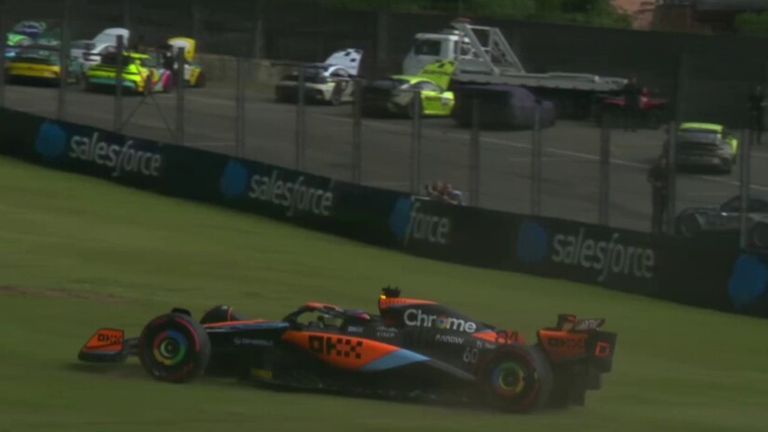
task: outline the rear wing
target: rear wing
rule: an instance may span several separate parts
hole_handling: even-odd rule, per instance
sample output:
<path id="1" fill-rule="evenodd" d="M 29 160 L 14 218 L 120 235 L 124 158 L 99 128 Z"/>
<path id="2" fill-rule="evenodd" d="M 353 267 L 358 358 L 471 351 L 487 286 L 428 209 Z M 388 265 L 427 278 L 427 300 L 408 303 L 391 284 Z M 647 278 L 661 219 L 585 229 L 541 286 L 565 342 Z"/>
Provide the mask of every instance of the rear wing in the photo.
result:
<path id="1" fill-rule="evenodd" d="M 428 65 L 417 75 L 428 79 L 438 85 L 444 90 L 448 90 L 449 87 L 456 69 L 456 62 L 449 60 L 441 60 Z"/>
<path id="2" fill-rule="evenodd" d="M 106 363 L 114 363 L 124 361 L 127 356 L 136 354 L 137 346 L 137 338 L 126 339 L 124 330 L 111 328 L 103 328 L 96 331 L 83 346 L 79 352 L 78 359 L 85 362 Z"/>
<path id="3" fill-rule="evenodd" d="M 335 52 L 328 57 L 324 63 L 324 65 L 336 66 L 340 66 L 347 70 L 352 76 L 359 76 L 359 70 L 363 55 L 363 50 L 359 49 L 350 48 L 348 49 L 340 50 Z"/>
<path id="4" fill-rule="evenodd" d="M 540 329 L 537 334 L 539 343 L 553 364 L 569 363 L 586 360 L 601 372 L 607 372 L 611 370 L 613 357 L 615 350 L 617 334 L 600 330 L 606 322 L 604 318 L 581 319 L 571 314 L 560 314 L 555 327 Z"/>

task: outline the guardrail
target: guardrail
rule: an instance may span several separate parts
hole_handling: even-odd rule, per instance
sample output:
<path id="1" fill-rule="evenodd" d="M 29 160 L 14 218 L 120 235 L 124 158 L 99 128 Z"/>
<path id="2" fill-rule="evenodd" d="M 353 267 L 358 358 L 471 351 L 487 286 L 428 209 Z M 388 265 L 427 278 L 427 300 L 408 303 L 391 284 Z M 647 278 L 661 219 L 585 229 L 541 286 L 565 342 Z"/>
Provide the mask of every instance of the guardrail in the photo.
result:
<path id="1" fill-rule="evenodd" d="M 740 253 L 735 235 L 726 242 L 723 238 L 683 239 L 649 234 L 557 219 L 521 215 L 471 207 L 456 206 L 393 191 L 357 185 L 281 167 L 191 148 L 134 138 L 96 128 L 52 120 L 19 111 L 0 109 L 0 153 L 52 168 L 76 172 L 167 195 L 208 202 L 262 215 L 377 245 L 401 250 L 415 255 L 470 265 L 539 275 L 598 285 L 611 289 L 715 309 L 768 316 L 768 265 L 764 256 Z"/>

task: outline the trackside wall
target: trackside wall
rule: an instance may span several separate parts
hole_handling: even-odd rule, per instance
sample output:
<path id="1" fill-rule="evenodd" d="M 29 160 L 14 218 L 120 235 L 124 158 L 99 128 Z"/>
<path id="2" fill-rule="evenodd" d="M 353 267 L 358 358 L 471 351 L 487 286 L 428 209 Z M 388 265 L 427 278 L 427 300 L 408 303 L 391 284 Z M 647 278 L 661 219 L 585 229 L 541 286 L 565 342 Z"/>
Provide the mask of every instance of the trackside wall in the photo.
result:
<path id="1" fill-rule="evenodd" d="M 526 216 L 476 208 L 453 206 L 396 192 L 352 184 L 260 162 L 234 158 L 201 150 L 129 137 L 96 128 L 58 121 L 7 109 L 0 109 L 0 153 L 48 167 L 89 175 L 121 184 L 171 196 L 207 202 L 265 216 L 372 244 L 399 250 L 423 257 L 476 266 L 526 273 L 599 285 L 610 289 L 675 301 L 696 306 L 768 316 L 768 266 L 766 257 L 739 253 L 735 237 L 691 241 L 557 219 Z"/>

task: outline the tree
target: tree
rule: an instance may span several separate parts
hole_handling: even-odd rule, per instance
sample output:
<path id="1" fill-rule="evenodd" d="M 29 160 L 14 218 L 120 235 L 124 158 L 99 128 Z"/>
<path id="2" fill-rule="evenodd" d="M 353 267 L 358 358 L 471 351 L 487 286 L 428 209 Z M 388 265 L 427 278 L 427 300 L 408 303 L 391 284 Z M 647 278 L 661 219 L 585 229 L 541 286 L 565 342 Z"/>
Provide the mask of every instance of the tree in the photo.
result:
<path id="1" fill-rule="evenodd" d="M 739 33 L 755 35 L 768 35 L 768 13 L 743 13 L 736 16 L 734 22 L 735 27 Z"/>

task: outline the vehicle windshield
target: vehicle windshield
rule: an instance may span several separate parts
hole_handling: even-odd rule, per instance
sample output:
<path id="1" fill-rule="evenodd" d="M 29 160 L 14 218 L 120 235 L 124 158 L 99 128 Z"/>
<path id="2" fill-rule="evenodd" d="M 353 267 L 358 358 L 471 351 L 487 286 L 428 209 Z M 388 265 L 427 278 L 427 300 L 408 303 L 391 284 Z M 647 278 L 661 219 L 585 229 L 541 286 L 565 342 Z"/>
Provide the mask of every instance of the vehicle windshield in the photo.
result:
<path id="1" fill-rule="evenodd" d="M 750 198 L 750 199 L 747 205 L 747 212 L 752 213 L 768 213 L 768 201 L 758 198 Z M 723 203 L 720 208 L 722 212 L 729 213 L 741 213 L 741 196 L 736 196 Z"/>
<path id="2" fill-rule="evenodd" d="M 59 55 L 58 51 L 46 50 L 23 50 L 14 57 L 14 62 L 51 65 L 59 65 Z"/>
<path id="3" fill-rule="evenodd" d="M 414 47 L 414 54 L 419 55 L 436 56 L 440 56 L 441 52 L 442 43 L 440 40 L 420 39 L 416 41 Z"/>

